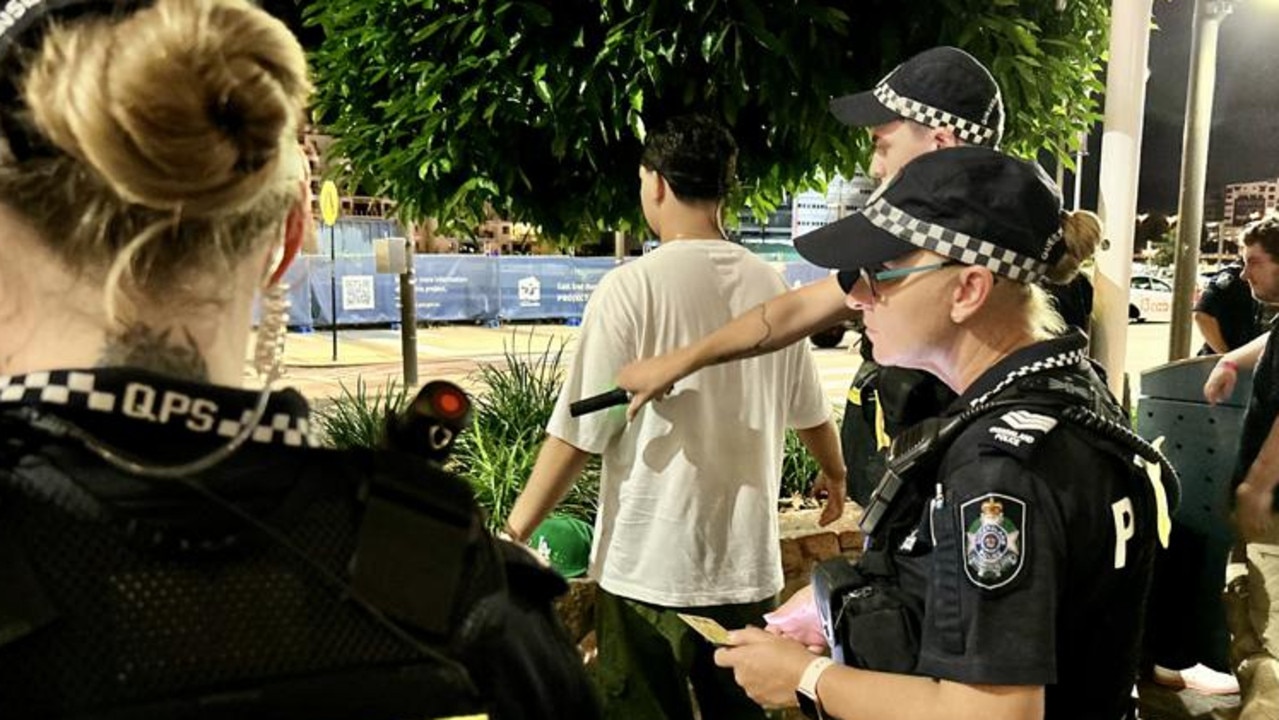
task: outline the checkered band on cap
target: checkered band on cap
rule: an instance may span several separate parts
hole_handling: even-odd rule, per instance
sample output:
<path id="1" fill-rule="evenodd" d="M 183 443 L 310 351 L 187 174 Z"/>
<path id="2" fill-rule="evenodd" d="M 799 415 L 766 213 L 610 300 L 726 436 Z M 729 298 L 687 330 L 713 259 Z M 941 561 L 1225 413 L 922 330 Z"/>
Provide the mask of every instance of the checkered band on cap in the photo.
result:
<path id="1" fill-rule="evenodd" d="M 995 273 L 1020 282 L 1030 283 L 1046 275 L 1049 269 L 1047 264 L 984 240 L 938 225 L 917 219 L 881 198 L 877 203 L 867 206 L 861 214 L 875 226 L 910 244 L 954 259 L 966 264 L 983 266 Z M 1045 246 L 1051 246 L 1061 231 L 1057 231 Z"/>
<path id="2" fill-rule="evenodd" d="M 997 143 L 998 130 L 980 124 L 899 94 L 889 86 L 886 79 L 873 89 L 874 96 L 886 107 L 901 116 L 931 127 L 952 127 L 959 138 L 969 144 L 993 147 Z"/>

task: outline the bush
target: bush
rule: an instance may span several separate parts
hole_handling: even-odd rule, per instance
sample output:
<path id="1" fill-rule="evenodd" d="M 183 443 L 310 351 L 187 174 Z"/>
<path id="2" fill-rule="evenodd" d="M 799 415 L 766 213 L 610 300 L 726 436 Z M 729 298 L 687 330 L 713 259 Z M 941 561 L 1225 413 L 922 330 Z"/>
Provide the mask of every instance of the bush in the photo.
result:
<path id="1" fill-rule="evenodd" d="M 791 428 L 786 430 L 782 471 L 780 501 L 784 504 L 789 504 L 796 495 L 803 496 L 809 492 L 820 471 L 820 466 L 814 457 L 809 453 L 800 440 L 797 432 Z M 832 413 L 838 435 L 842 422 L 842 409 L 836 408 Z"/>
<path id="2" fill-rule="evenodd" d="M 485 510 L 489 527 L 496 530 L 504 526 L 511 509 L 530 476 L 562 384 L 564 340 L 552 340 L 538 353 L 533 352 L 531 332 L 523 354 L 506 344 L 501 362 L 481 364 L 473 377 L 485 390 L 474 397 L 471 426 L 460 435 L 447 467 L 466 480 L 472 488 L 479 506 Z M 340 449 L 380 446 L 387 415 L 403 411 L 409 400 L 408 389 L 393 380 L 375 392 L 360 379 L 353 391 L 342 384 L 340 396 L 315 416 L 328 445 Z M 815 459 L 808 453 L 793 430 L 786 433 L 780 497 L 784 500 L 807 493 L 820 469 Z M 556 512 L 579 518 L 593 526 L 597 510 L 600 469 L 599 458 L 593 455 L 582 475 L 559 505 Z"/>
<path id="3" fill-rule="evenodd" d="M 368 448 L 381 446 L 384 436 L 386 418 L 403 410 L 409 401 L 407 388 L 392 380 L 379 392 L 370 392 L 362 379 L 357 379 L 355 390 L 351 391 L 344 383 L 340 384 L 341 394 L 328 406 L 316 412 L 315 417 L 326 443 L 335 449 Z"/>
<path id="4" fill-rule="evenodd" d="M 474 378 L 487 389 L 476 398 L 471 427 L 459 440 L 450 467 L 470 481 L 479 503 L 488 513 L 489 526 L 496 530 L 504 525 L 511 509 L 531 473 L 562 384 L 564 340 L 549 341 L 539 354 L 534 354 L 530 332 L 525 353 L 521 354 L 504 344 L 504 359 L 498 363 L 479 365 Z M 600 466 L 598 457 L 592 457 L 582 475 L 557 507 L 557 512 L 579 518 L 593 526 L 596 514 Z"/>
<path id="5" fill-rule="evenodd" d="M 786 429 L 781 484 L 781 500 L 784 502 L 796 495 L 803 496 L 808 492 L 820 471 L 820 467 L 816 460 L 804 447 L 796 431 L 792 429 Z"/>

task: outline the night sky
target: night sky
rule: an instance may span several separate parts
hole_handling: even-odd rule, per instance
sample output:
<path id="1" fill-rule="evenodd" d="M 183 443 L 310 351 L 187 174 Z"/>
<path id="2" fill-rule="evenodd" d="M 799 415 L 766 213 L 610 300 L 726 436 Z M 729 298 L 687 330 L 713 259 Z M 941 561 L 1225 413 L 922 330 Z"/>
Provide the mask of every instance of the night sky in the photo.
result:
<path id="1" fill-rule="evenodd" d="M 1279 178 L 1279 3 L 1274 0 L 1240 0 L 1220 28 L 1212 133 L 1209 148 L 1207 187 L 1209 198 L 1227 183 Z M 1149 65 L 1138 212 L 1176 213 L 1190 53 L 1193 0 L 1153 0 L 1157 29 L 1151 34 Z M 1085 170 L 1085 206 L 1095 207 L 1095 161 L 1093 168 Z M 1098 159 L 1098 146 L 1086 162 Z M 1100 141 L 1100 127 L 1091 144 Z"/>

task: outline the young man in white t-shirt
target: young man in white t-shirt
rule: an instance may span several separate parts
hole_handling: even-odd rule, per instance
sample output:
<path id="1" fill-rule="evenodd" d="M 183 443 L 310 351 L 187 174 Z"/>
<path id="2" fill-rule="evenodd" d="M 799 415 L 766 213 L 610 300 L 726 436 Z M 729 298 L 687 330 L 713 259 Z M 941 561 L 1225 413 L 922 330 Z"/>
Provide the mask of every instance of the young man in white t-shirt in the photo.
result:
<path id="1" fill-rule="evenodd" d="M 817 487 L 829 493 L 822 524 L 840 517 L 844 496 L 844 465 L 829 407 L 808 348 L 800 343 L 777 353 L 710 368 L 683 381 L 663 403 L 646 406 L 628 425 L 624 407 L 572 419 L 568 403 L 612 388 L 617 371 L 633 358 L 657 355 L 695 341 L 746 310 L 788 290 L 782 278 L 762 260 L 723 237 L 719 214 L 734 173 L 736 146 L 725 129 L 702 116 L 678 117 L 648 137 L 640 169 L 641 200 L 647 222 L 663 243 L 654 251 L 607 274 L 587 305 L 576 352 L 531 478 L 509 517 L 508 532 L 517 539 L 526 538 L 569 490 L 592 453 L 604 458 L 590 574 L 601 586 L 597 608 L 600 678 L 607 718 L 692 718 L 687 686 L 691 679 L 703 717 L 764 718 L 764 714 L 712 660 L 713 649 L 675 616 L 678 611 L 712 617 L 728 628 L 761 623 L 783 585 L 776 523 L 785 429 L 793 426 L 823 468 Z"/>

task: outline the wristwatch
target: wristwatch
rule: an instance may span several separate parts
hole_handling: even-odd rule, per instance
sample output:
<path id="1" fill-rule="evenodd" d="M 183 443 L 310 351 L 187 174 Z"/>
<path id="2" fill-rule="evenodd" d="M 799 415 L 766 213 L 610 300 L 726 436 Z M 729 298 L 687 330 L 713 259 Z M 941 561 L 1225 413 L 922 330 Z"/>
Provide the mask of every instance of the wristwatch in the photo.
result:
<path id="1" fill-rule="evenodd" d="M 827 720 L 817 693 L 817 686 L 821 675 L 830 667 L 836 663 L 828 657 L 818 657 L 811 661 L 803 673 L 796 691 L 796 696 L 799 707 L 806 717 L 816 720 Z"/>

